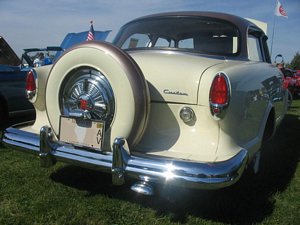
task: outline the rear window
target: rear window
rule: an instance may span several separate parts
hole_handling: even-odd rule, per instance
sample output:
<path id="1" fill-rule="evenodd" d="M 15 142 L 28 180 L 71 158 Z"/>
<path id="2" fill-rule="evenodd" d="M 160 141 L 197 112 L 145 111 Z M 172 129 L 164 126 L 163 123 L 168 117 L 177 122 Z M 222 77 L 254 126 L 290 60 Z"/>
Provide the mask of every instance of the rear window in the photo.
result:
<path id="1" fill-rule="evenodd" d="M 130 49 L 138 50 L 139 49 L 164 49 L 164 48 L 198 52 L 205 54 L 230 55 L 238 53 L 239 33 L 237 28 L 232 24 L 226 21 L 203 17 L 169 17 L 165 18 L 159 18 L 147 19 L 133 22 L 126 25 L 122 28 L 113 43 L 125 50 Z"/>

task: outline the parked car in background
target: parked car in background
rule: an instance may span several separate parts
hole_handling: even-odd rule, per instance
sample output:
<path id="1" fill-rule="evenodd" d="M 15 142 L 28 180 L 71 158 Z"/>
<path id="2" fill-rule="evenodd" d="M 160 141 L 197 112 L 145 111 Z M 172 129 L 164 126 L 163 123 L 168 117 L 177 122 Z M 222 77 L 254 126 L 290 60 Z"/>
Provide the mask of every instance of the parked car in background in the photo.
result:
<path id="1" fill-rule="evenodd" d="M 86 41 L 86 38 L 88 34 L 88 30 L 83 32 L 75 33 L 68 33 L 64 38 L 60 46 L 49 46 L 45 48 L 32 48 L 24 49 L 24 51 L 21 58 L 22 60 L 22 64 L 25 66 L 30 67 L 34 67 L 44 65 L 48 65 L 54 63 L 64 51 L 77 44 Z M 108 31 L 94 31 L 95 33 L 95 40 L 102 41 L 106 40 L 106 39 L 110 32 L 110 30 L 106 30 Z M 40 57 L 42 57 L 41 60 L 36 60 Z M 36 66 L 34 61 L 38 62 Z"/>
<path id="2" fill-rule="evenodd" d="M 276 65 L 280 70 L 282 73 L 284 77 L 284 84 L 283 82 L 284 88 L 286 88 L 288 92 L 288 106 L 290 107 L 292 104 L 293 98 L 299 96 L 300 92 L 300 76 L 297 75 L 297 72 L 298 71 L 287 68 L 284 67 L 284 63 L 277 63 Z"/>
<path id="3" fill-rule="evenodd" d="M 22 114 L 34 114 L 34 109 L 32 103 L 26 99 L 25 90 L 25 81 L 26 75 L 30 68 L 24 67 L 20 59 L 5 40 L 4 38 L 0 36 L 0 120 L 1 128 L 6 118 Z M 28 64 L 28 61 L 24 61 L 24 62 Z"/>
<path id="4" fill-rule="evenodd" d="M 48 167 L 60 161 L 111 173 L 113 185 L 122 185 L 128 180 L 133 181 L 131 189 L 137 192 L 148 195 L 154 194 L 157 186 L 162 188 L 169 185 L 200 189 L 218 189 L 232 185 L 239 180 L 246 168 L 259 171 L 261 145 L 272 137 L 285 115 L 287 108 L 287 92 L 283 85 L 283 76 L 277 67 L 271 64 L 267 43 L 267 37 L 263 30 L 264 24 L 258 21 L 251 21 L 229 14 L 209 12 L 176 12 L 151 15 L 136 19 L 124 25 L 120 30 L 112 44 L 98 41 L 90 41 L 74 46 L 68 50 L 52 65 L 31 69 L 28 74 L 27 93 L 30 101 L 35 107 L 37 116 L 34 123 L 16 125 L 5 130 L 2 141 L 7 145 L 31 153 L 39 155 L 42 165 Z"/>
<path id="5" fill-rule="evenodd" d="M 296 75 L 296 71 L 288 68 L 284 68 L 280 70 L 283 72 L 284 76 L 284 83 L 287 88 L 288 88 L 292 95 L 293 96 L 298 96 L 300 92 L 300 76 Z"/>
<path id="6" fill-rule="evenodd" d="M 23 67 L 31 67 L 29 68 L 35 67 L 53 64 L 57 59 L 59 54 L 63 52 L 63 48 L 59 46 L 49 46 L 45 48 L 32 48 L 24 49 L 24 51 L 21 57 Z"/>
<path id="7" fill-rule="evenodd" d="M 85 32 L 80 32 L 74 33 L 76 32 L 69 33 L 66 35 L 61 44 L 60 46 L 65 52 L 65 50 L 70 48 L 79 43 L 87 41 L 86 40 L 88 35 L 88 31 L 83 31 Z M 94 33 L 94 40 L 101 41 L 105 41 L 110 33 L 111 31 L 112 30 L 100 31 L 95 30 Z M 54 57 L 58 58 L 62 53 L 63 52 L 58 52 L 58 54 Z"/>

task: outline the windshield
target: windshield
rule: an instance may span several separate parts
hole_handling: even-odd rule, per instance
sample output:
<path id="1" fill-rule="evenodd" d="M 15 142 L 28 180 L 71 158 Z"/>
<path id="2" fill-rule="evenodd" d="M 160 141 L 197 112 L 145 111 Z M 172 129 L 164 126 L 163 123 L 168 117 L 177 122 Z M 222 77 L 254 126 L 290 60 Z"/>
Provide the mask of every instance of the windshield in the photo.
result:
<path id="1" fill-rule="evenodd" d="M 135 21 L 126 25 L 122 28 L 113 43 L 125 50 L 138 49 L 169 48 L 181 50 L 199 52 L 205 54 L 230 55 L 236 54 L 238 52 L 239 34 L 238 29 L 232 24 L 222 20 L 217 20 L 212 18 L 202 17 L 168 17 L 164 18 L 155 18 Z"/>

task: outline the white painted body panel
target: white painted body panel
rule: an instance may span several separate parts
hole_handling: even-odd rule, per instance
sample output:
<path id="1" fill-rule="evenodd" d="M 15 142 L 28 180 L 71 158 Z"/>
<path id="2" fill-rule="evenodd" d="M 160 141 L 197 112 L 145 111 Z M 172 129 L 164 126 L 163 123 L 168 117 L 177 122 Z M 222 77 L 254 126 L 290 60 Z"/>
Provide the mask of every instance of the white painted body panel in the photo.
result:
<path id="1" fill-rule="evenodd" d="M 275 80 L 281 75 L 275 67 L 267 63 L 244 61 L 227 60 L 186 54 L 173 53 L 168 55 L 155 53 L 134 53 L 130 55 L 137 61 L 149 83 L 151 99 L 152 100 L 150 118 L 148 127 L 140 144 L 136 147 L 137 151 L 146 152 L 150 154 L 200 161 L 224 161 L 234 156 L 243 148 L 249 150 L 251 156 L 260 148 L 266 121 L 271 109 L 270 100 L 264 96 L 267 91 L 263 82 L 273 76 Z M 214 120 L 210 112 L 209 103 L 209 93 L 211 84 L 214 77 L 220 71 L 224 72 L 229 78 L 231 86 L 231 100 L 225 118 L 218 121 Z M 180 119 L 179 112 L 185 106 L 192 107 L 196 115 L 196 123 L 187 125 Z M 282 101 L 275 102 L 274 106 L 277 112 L 276 120 L 281 120 L 286 110 L 286 103 Z M 172 89 L 189 95 L 171 95 L 163 93 L 165 89 Z M 279 83 L 277 97 L 284 99 L 284 92 Z"/>
<path id="2" fill-rule="evenodd" d="M 222 63 L 226 60 L 205 57 L 201 57 L 190 54 L 184 54 L 168 51 L 148 51 L 146 52 L 134 52 L 130 54 L 138 64 L 142 71 L 147 81 L 150 92 L 151 101 L 180 103 L 191 104 L 197 104 L 198 100 L 198 93 L 199 83 L 202 73 L 211 66 Z M 174 92 L 179 92 L 183 95 L 177 94 L 169 94 L 165 91 Z"/>
<path id="3" fill-rule="evenodd" d="M 268 99 L 263 96 L 266 91 L 262 83 L 273 73 L 275 77 L 280 75 L 276 69 L 267 63 L 257 63 L 246 61 L 232 61 L 219 58 L 204 57 L 198 55 L 167 52 L 163 53 L 155 52 L 135 52 L 131 54 L 141 69 L 148 83 L 151 100 L 151 108 L 149 121 L 145 133 L 140 142 L 133 150 L 142 153 L 199 161 L 223 161 L 232 157 L 244 148 L 249 150 L 252 156 L 260 147 L 264 128 L 270 108 Z M 214 76 L 220 71 L 224 72 L 229 78 L 231 86 L 231 100 L 225 118 L 219 121 L 212 118 L 209 106 L 209 91 Z M 31 129 L 38 133 L 42 126 L 50 124 L 45 108 L 45 86 L 50 67 L 39 69 L 38 97 L 35 103 L 37 118 Z M 196 115 L 196 121 L 192 124 L 186 124 L 180 119 L 179 112 L 185 106 L 192 107 Z M 285 111 L 284 101 L 274 105 L 279 109 L 277 119 L 280 119 Z M 183 95 L 164 93 L 164 89 L 182 93 Z M 127 126 L 124 122 L 122 126 Z"/>

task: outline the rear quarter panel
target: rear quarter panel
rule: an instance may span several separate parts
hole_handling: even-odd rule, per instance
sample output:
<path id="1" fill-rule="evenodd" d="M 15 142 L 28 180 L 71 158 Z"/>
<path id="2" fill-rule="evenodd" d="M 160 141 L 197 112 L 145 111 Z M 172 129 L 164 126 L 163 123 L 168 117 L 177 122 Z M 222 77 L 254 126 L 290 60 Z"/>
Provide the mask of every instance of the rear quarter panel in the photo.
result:
<path id="1" fill-rule="evenodd" d="M 39 133 L 42 126 L 46 125 L 50 126 L 46 111 L 45 96 L 46 85 L 49 74 L 52 67 L 52 65 L 47 65 L 49 66 L 44 66 L 35 68 L 36 71 L 38 75 L 37 81 L 36 86 L 37 84 L 37 97 L 33 104 L 35 108 L 36 114 L 36 119 L 34 124 L 29 128 L 31 132 L 38 133 Z"/>
<path id="2" fill-rule="evenodd" d="M 234 145 L 249 150 L 250 156 L 260 147 L 264 130 L 268 116 L 272 108 L 275 110 L 275 120 L 279 121 L 282 119 L 286 109 L 285 100 L 285 91 L 282 85 L 282 76 L 278 70 L 273 66 L 267 63 L 243 61 L 228 61 L 223 64 L 210 68 L 205 72 L 201 78 L 199 89 L 199 105 L 207 105 L 209 108 L 209 90 L 213 79 L 216 74 L 221 71 L 228 75 L 230 86 L 230 100 L 225 117 L 218 121 L 220 129 L 220 135 L 217 153 L 217 158 L 223 158 L 232 155 L 235 150 Z"/>

